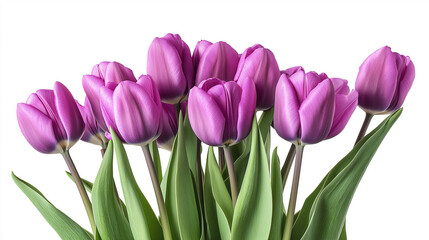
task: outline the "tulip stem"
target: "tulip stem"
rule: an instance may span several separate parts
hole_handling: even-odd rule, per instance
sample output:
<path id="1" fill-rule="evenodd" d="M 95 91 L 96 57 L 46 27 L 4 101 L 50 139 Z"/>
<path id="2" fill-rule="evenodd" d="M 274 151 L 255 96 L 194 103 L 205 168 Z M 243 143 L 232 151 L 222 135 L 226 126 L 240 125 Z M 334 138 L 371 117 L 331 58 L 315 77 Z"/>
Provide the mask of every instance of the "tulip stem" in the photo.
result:
<path id="1" fill-rule="evenodd" d="M 218 147 L 218 152 L 219 164 L 219 168 L 221 172 L 223 171 L 225 164 L 225 156 L 224 151 L 222 147 Z"/>
<path id="2" fill-rule="evenodd" d="M 238 191 L 235 173 L 234 166 L 234 161 L 230 146 L 224 145 L 223 150 L 224 148 L 225 158 L 228 170 L 230 185 L 232 199 L 233 207 L 234 209 L 235 207 L 238 195 Z"/>
<path id="3" fill-rule="evenodd" d="M 287 156 L 283 166 L 282 167 L 281 171 L 282 179 L 283 190 L 284 190 L 289 173 L 296 153 L 296 148 L 294 144 L 292 144 L 290 148 Z"/>
<path id="4" fill-rule="evenodd" d="M 179 103 L 175 103 L 177 104 L 174 104 L 175 112 L 176 112 L 176 116 L 178 119 L 181 109 L 181 104 Z M 183 112 L 182 115 L 184 114 Z"/>
<path id="5" fill-rule="evenodd" d="M 357 138 L 355 144 L 356 145 L 365 135 L 371 121 L 374 115 L 367 112 L 363 123 Z"/>
<path id="6" fill-rule="evenodd" d="M 67 150 L 62 153 L 62 155 L 67 165 L 76 185 L 80 194 L 87 213 L 88 217 L 94 236 L 98 233 L 97 232 L 95 221 L 93 214 L 92 204 L 91 203 L 88 196 L 81 179 L 77 170 L 68 151 Z"/>
<path id="7" fill-rule="evenodd" d="M 162 228 L 163 233 L 164 237 L 165 240 L 171 240 L 172 238 L 169 222 L 163 197 L 158 179 L 155 168 L 153 162 L 149 147 L 147 145 L 143 146 L 142 147 L 142 148 L 146 161 L 151 178 L 159 209 Z"/>
<path id="8" fill-rule="evenodd" d="M 115 181 L 113 179 L 113 183 L 115 195 L 117 199 L 119 205 L 122 211 L 124 211 L 121 201 L 119 197 L 119 196 L 116 185 Z M 103 146 L 101 150 L 100 150 L 102 158 L 104 158 L 105 153 L 106 151 L 106 147 L 108 146 Z"/>
<path id="9" fill-rule="evenodd" d="M 293 223 L 294 221 L 295 209 L 297 197 L 299 181 L 300 176 L 301 166 L 303 154 L 304 145 L 300 144 L 296 145 L 296 157 L 294 173 L 293 178 L 292 186 L 289 203 L 286 219 L 285 227 L 284 229 L 283 240 L 290 240 L 292 232 Z"/>

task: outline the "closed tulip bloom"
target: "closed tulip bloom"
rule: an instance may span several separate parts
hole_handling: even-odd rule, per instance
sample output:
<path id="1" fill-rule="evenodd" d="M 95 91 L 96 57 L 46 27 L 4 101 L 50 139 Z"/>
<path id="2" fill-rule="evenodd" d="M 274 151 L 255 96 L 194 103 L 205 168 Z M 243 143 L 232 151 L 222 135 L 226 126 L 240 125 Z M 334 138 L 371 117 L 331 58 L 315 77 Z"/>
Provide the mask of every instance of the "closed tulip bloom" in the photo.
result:
<path id="1" fill-rule="evenodd" d="M 103 147 L 107 146 L 108 140 L 105 136 L 105 131 L 100 127 L 93 114 L 90 103 L 87 97 L 86 96 L 84 106 L 83 106 L 76 101 L 78 107 L 82 117 L 85 124 L 85 130 L 83 135 L 81 139 L 82 140 L 86 142 L 98 145 Z"/>
<path id="2" fill-rule="evenodd" d="M 173 142 L 178 130 L 178 120 L 176 115 L 176 111 L 173 105 L 164 103 L 162 103 L 162 129 L 161 133 L 157 139 L 157 145 L 167 150 L 171 150 L 172 148 Z"/>
<path id="3" fill-rule="evenodd" d="M 127 81 L 120 82 L 117 86 L 113 83 L 101 88 L 100 93 L 101 107 L 106 126 L 113 129 L 123 142 L 143 146 L 151 142 L 157 138 L 161 132 L 162 108 L 161 102 L 157 88 L 152 79 L 148 76 L 142 75 L 137 82 Z"/>
<path id="4" fill-rule="evenodd" d="M 350 91 L 346 80 L 335 78 L 330 79 L 324 73 L 320 74 L 313 72 L 305 73 L 304 69 L 300 68 L 296 68 L 285 72 L 292 73 L 289 77 L 284 72 L 281 76 L 276 88 L 274 108 L 274 127 L 279 135 L 286 140 L 293 142 L 301 142 L 307 144 L 314 144 L 326 139 L 334 137 L 341 132 L 344 128 L 357 105 L 358 95 L 356 91 Z"/>
<path id="5" fill-rule="evenodd" d="M 359 69 L 355 87 L 359 94 L 359 106 L 367 112 L 371 114 L 384 114 L 392 112 L 400 108 L 402 105 L 413 83 L 415 75 L 415 70 L 414 65 L 408 56 L 404 56 L 392 51 L 390 47 L 385 46 L 372 53 L 362 64 Z"/>
<path id="6" fill-rule="evenodd" d="M 157 86 L 161 98 L 163 102 L 171 104 L 179 103 L 187 94 L 189 90 L 194 84 L 194 70 L 192 62 L 190 50 L 187 44 L 182 40 L 178 34 L 174 35 L 170 33 L 161 38 L 155 38 L 150 45 L 148 53 L 147 66 L 147 73 L 150 75 Z"/>
<path id="7" fill-rule="evenodd" d="M 237 71 L 235 75 L 234 80 L 240 84 L 247 78 L 251 78 L 255 83 L 257 98 L 256 108 L 259 110 L 265 110 L 271 108 L 274 103 L 274 98 L 276 86 L 280 76 L 280 70 L 274 55 L 270 50 L 258 44 L 245 50 L 241 56 Z"/>
<path id="8" fill-rule="evenodd" d="M 85 125 L 74 99 L 72 95 L 66 87 L 61 82 L 56 82 L 54 86 L 54 90 L 39 90 L 29 96 L 26 103 L 19 103 L 17 107 L 17 116 L 20 129 L 24 136 L 33 148 L 42 153 L 62 153 L 70 149 L 81 137 L 85 129 Z"/>
<path id="9" fill-rule="evenodd" d="M 221 79 L 225 81 L 230 81 L 234 80 L 234 76 L 237 70 L 239 59 L 239 55 L 230 45 L 225 42 L 219 42 L 212 44 L 205 41 L 197 45 L 193 56 L 194 62 L 198 62 L 198 67 L 196 68 L 196 72 L 195 85 L 198 86 L 203 81 L 210 78 L 216 78 Z"/>
<path id="10" fill-rule="evenodd" d="M 99 128 L 105 131 L 109 131 L 104 121 L 100 105 L 100 88 L 101 88 L 110 84 L 118 84 L 123 81 L 131 81 L 135 82 L 137 81 L 132 71 L 132 70 L 117 62 L 101 62 L 93 67 L 91 75 L 84 75 L 82 79 L 83 87 L 87 97 L 90 104 L 88 105 L 94 116 Z"/>
<path id="11" fill-rule="evenodd" d="M 203 81 L 198 87 L 193 87 L 189 94 L 188 105 L 188 113 L 191 126 L 198 138 L 205 143 L 212 146 L 217 146 L 228 145 L 237 143 L 246 137 L 250 132 L 256 104 L 256 95 L 254 83 L 250 79 L 244 80 L 241 86 L 233 81 L 227 82 L 214 78 Z"/>
<path id="12" fill-rule="evenodd" d="M 195 70 L 197 70 L 200 59 L 202 55 L 209 46 L 214 45 L 210 41 L 202 40 L 200 41 L 199 41 L 195 47 L 192 55 L 192 59 L 193 65 Z"/>

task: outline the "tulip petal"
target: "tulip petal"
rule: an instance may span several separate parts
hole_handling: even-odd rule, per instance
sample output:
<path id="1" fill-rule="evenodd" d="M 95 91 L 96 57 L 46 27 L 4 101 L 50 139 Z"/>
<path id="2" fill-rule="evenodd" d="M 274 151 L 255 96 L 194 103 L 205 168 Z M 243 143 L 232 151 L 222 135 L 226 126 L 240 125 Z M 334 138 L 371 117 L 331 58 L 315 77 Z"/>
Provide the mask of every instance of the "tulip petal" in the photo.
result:
<path id="1" fill-rule="evenodd" d="M 200 40 L 202 41 L 199 41 L 194 49 L 192 56 L 192 60 L 194 67 L 194 69 L 197 69 L 199 64 L 200 59 L 202 55 L 207 48 L 212 45 L 212 43 L 208 41 L 204 40 Z"/>
<path id="2" fill-rule="evenodd" d="M 241 86 L 242 90 L 241 93 L 241 97 L 238 108 L 238 114 L 236 126 L 237 130 L 236 144 L 237 143 L 248 136 L 251 130 L 253 117 L 256 107 L 256 90 L 254 82 L 250 78 L 246 78 L 248 79 L 244 81 Z"/>
<path id="3" fill-rule="evenodd" d="M 104 80 L 95 76 L 89 75 L 84 75 L 82 79 L 82 82 L 83 88 L 89 101 L 91 106 L 91 110 L 94 115 L 95 118 L 101 128 L 105 131 L 109 130 L 105 124 L 105 123 L 100 105 L 101 100 L 100 99 L 100 89 L 105 86 Z"/>
<path id="4" fill-rule="evenodd" d="M 157 105 L 144 88 L 144 87 L 136 83 L 126 81 L 119 84 L 115 90 L 113 96 L 113 108 L 117 127 L 123 138 L 127 143 L 134 144 L 145 145 L 157 137 L 162 115 L 161 105 Z"/>
<path id="5" fill-rule="evenodd" d="M 144 88 L 146 92 L 150 97 L 156 104 L 156 105 L 161 106 L 161 104 L 159 92 L 156 85 L 152 79 L 149 75 L 144 75 L 140 76 L 138 81 L 137 84 L 138 84 Z"/>
<path id="6" fill-rule="evenodd" d="M 336 94 L 341 94 L 346 95 L 350 93 L 350 89 L 347 84 L 348 84 L 348 81 L 344 79 L 336 78 L 331 78 L 331 81 L 334 87 L 334 90 Z"/>
<path id="7" fill-rule="evenodd" d="M 104 143 L 102 142 L 107 142 L 107 139 L 105 139 L 104 132 L 99 128 L 97 123 L 90 109 L 90 104 L 88 98 L 85 98 L 85 105 L 83 106 L 76 100 L 77 105 L 83 120 L 85 124 L 85 130 L 83 135 L 81 138 L 82 141 L 88 142 L 96 145 L 100 145 L 100 146 Z"/>
<path id="8" fill-rule="evenodd" d="M 162 130 L 160 135 L 156 140 L 158 145 L 163 148 L 169 150 L 171 150 L 174 139 L 175 136 L 178 130 L 178 126 L 176 114 L 174 106 L 170 104 L 162 103 Z"/>
<path id="9" fill-rule="evenodd" d="M 189 46 L 183 41 L 182 42 L 182 51 L 181 55 L 182 61 L 182 66 L 184 74 L 187 80 L 187 86 L 186 93 L 184 94 L 188 94 L 189 90 L 194 86 L 195 82 L 195 74 L 194 67 L 192 62 L 192 58 Z"/>
<path id="10" fill-rule="evenodd" d="M 98 77 L 102 79 L 105 79 L 107 67 L 110 62 L 104 61 L 94 66 L 90 74 Z"/>
<path id="11" fill-rule="evenodd" d="M 52 120 L 36 108 L 28 104 L 23 103 L 19 103 L 17 107 L 17 113 L 18 123 L 20 127 L 22 133 L 31 146 L 41 153 L 59 153 L 63 152 L 63 150 L 58 143 L 54 132 Z"/>
<path id="12" fill-rule="evenodd" d="M 327 139 L 334 137 L 340 133 L 344 129 L 350 118 L 357 106 L 358 102 L 358 95 L 357 91 L 353 90 L 348 94 L 336 94 L 335 101 L 335 111 L 332 126 L 330 131 L 327 137 Z"/>
<path id="13" fill-rule="evenodd" d="M 286 76 L 285 74 L 282 74 L 277 85 L 276 90 L 274 108 L 273 125 L 277 132 L 279 136 L 288 141 L 296 141 L 298 137 L 300 125 L 299 111 L 299 102 L 294 88 L 290 80 Z"/>
<path id="14" fill-rule="evenodd" d="M 335 94 L 333 85 L 330 79 L 325 79 L 314 88 L 300 106 L 299 114 L 301 125 L 301 141 L 308 144 L 313 144 L 323 140 L 329 135 L 333 120 L 335 108 Z"/>
<path id="15" fill-rule="evenodd" d="M 56 112 L 55 99 L 55 95 L 53 90 L 41 89 L 34 93 L 29 96 L 26 102 L 27 104 L 31 105 L 36 108 L 47 116 L 51 118 L 58 114 Z"/>
<path id="16" fill-rule="evenodd" d="M 239 112 L 239 105 L 242 98 L 242 90 L 240 86 L 235 82 L 227 82 L 223 85 L 224 89 L 224 93 L 226 101 L 225 105 L 225 113 L 224 115 L 226 120 L 225 125 L 223 137 L 224 143 L 226 142 L 230 143 L 231 141 L 236 143 L 237 133 L 237 125 Z"/>
<path id="17" fill-rule="evenodd" d="M 304 100 L 306 96 L 306 92 L 304 87 L 305 85 L 306 78 L 306 74 L 303 69 L 301 70 L 299 70 L 293 74 L 288 78 L 293 86 L 294 87 L 297 98 L 299 106 Z"/>
<path id="18" fill-rule="evenodd" d="M 123 81 L 127 80 L 135 82 L 137 81 L 134 75 L 132 70 L 117 62 L 112 62 L 107 65 L 107 67 L 105 77 L 105 83 L 113 82 L 118 84 Z"/>
<path id="19" fill-rule="evenodd" d="M 296 67 L 292 67 L 287 69 L 283 71 L 281 71 L 282 74 L 286 74 L 287 77 L 289 77 L 295 73 L 299 71 L 304 71 L 303 67 L 299 66 L 294 66 Z"/>
<path id="20" fill-rule="evenodd" d="M 190 123 L 192 128 L 199 139 L 205 143 L 212 146 L 222 146 L 223 142 L 223 135 L 225 124 L 225 119 L 221 111 L 212 97 L 200 88 L 193 87 L 190 92 L 188 102 L 188 111 Z"/>
<path id="21" fill-rule="evenodd" d="M 82 136 L 85 128 L 85 125 L 75 101 L 75 100 L 69 90 L 60 82 L 56 82 L 54 86 L 54 90 L 56 99 L 55 103 L 56 103 L 58 115 L 65 130 L 67 134 L 67 143 L 66 150 L 70 149 Z"/>
<path id="22" fill-rule="evenodd" d="M 115 117 L 113 107 L 114 106 L 113 101 L 113 90 L 107 87 L 102 87 L 100 90 L 100 106 L 101 108 L 104 121 L 104 125 L 110 130 L 110 126 L 114 130 L 116 134 L 120 137 L 121 141 L 124 141 L 120 132 L 119 132 L 115 122 Z M 109 131 L 106 131 L 106 137 L 108 137 L 109 139 L 107 132 Z"/>
<path id="23" fill-rule="evenodd" d="M 409 57 L 405 57 L 395 53 L 396 58 L 403 58 L 404 64 L 403 62 L 404 65 L 400 72 L 399 80 L 398 89 L 395 95 L 395 97 L 391 104 L 387 110 L 390 111 L 394 111 L 400 108 L 402 105 L 413 83 L 415 76 L 415 68 L 413 63 L 410 59 Z"/>

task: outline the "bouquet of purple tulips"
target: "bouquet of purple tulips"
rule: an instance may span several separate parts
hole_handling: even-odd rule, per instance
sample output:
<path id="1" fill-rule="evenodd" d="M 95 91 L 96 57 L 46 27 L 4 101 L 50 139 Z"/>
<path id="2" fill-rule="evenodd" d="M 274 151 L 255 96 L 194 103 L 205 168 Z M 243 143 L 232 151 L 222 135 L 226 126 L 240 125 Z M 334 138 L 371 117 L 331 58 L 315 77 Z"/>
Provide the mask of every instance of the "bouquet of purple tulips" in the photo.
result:
<path id="1" fill-rule="evenodd" d="M 62 83 L 56 82 L 53 90 L 39 90 L 17 106 L 17 117 L 22 133 L 32 147 L 42 153 L 58 153 L 62 155 L 80 194 L 92 228 L 90 233 L 53 205 L 33 186 L 13 174 L 12 178 L 62 239 L 102 239 L 125 240 L 140 239 L 191 240 L 214 239 L 248 240 L 279 239 L 326 240 L 347 239 L 345 225 L 347 211 L 355 191 L 368 165 L 385 136 L 402 112 L 401 106 L 414 80 L 415 70 L 410 58 L 391 51 L 389 47 L 382 47 L 369 56 L 360 67 L 354 90 L 350 90 L 347 80 L 328 77 L 325 73 L 307 72 L 300 66 L 281 71 L 272 51 L 260 45 L 249 47 L 241 55 L 225 42 L 199 41 L 193 53 L 179 35 L 168 34 L 163 37 L 154 39 L 148 51 L 147 74 L 136 78 L 132 70 L 117 62 L 101 62 L 93 67 L 91 74 L 83 76 L 82 82 L 86 96 L 84 105 L 80 105 Z M 336 136 L 342 131 L 358 105 L 367 113 L 353 149 L 331 169 L 307 198 L 299 211 L 295 210 L 304 147 Z M 80 177 L 69 152 L 79 140 L 99 145 L 103 159 L 96 178 L 91 182 Z M 129 144 L 141 147 L 147 164 L 157 201 L 158 212 L 148 202 L 137 183 L 123 144 Z M 271 126 L 281 138 L 291 142 L 289 153 L 281 165 L 276 147 L 271 151 Z M 389 114 L 371 133 L 366 134 L 372 116 Z M 172 151 L 167 166 L 163 173 L 158 147 Z M 283 189 L 294 164 L 291 192 L 286 194 Z M 113 179 L 114 154 L 121 179 Z M 208 146 L 207 156 L 201 157 L 204 144 Z M 283 194 L 290 196 L 286 206 L 283 200 Z M 122 188 L 122 197 L 117 191 Z"/>

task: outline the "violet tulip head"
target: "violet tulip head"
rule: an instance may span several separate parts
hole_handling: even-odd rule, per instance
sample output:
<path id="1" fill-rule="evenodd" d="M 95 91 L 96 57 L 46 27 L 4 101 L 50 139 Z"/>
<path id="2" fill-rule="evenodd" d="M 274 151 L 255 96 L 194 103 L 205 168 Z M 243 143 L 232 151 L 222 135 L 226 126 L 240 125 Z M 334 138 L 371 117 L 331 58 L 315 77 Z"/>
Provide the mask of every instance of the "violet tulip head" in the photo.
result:
<path id="1" fill-rule="evenodd" d="M 258 44 L 245 50 L 241 56 L 234 79 L 236 81 L 240 84 L 247 78 L 251 78 L 255 83 L 257 94 L 257 99 L 256 108 L 259 110 L 265 110 L 271 108 L 274 103 L 274 98 L 276 86 L 280 76 L 280 70 L 274 55 L 270 50 Z"/>
<path id="2" fill-rule="evenodd" d="M 174 139 L 177 133 L 178 129 L 178 120 L 176 115 L 176 111 L 174 107 L 174 105 L 163 103 L 162 104 L 162 129 L 161 133 L 157 139 L 157 144 L 158 146 L 167 150 L 171 150 L 173 145 Z"/>
<path id="3" fill-rule="evenodd" d="M 194 70 L 190 50 L 187 44 L 182 40 L 178 34 L 174 35 L 170 33 L 161 38 L 155 38 L 152 42 L 148 50 L 147 69 L 148 76 L 149 74 L 157 86 L 161 98 L 164 103 L 175 104 L 183 100 L 194 83 Z"/>
<path id="4" fill-rule="evenodd" d="M 148 76 L 142 75 L 137 82 L 127 81 L 120 82 L 118 85 L 109 83 L 106 87 L 102 87 L 100 91 L 100 103 L 106 126 L 113 129 L 122 141 L 126 143 L 138 145 L 146 145 L 156 139 L 159 135 L 161 131 L 162 107 L 160 97 L 156 86 L 152 79 Z"/>
<path id="5" fill-rule="evenodd" d="M 17 107 L 17 118 L 22 133 L 31 146 L 41 153 L 62 153 L 69 150 L 82 136 L 85 128 L 85 125 L 74 99 L 69 90 L 61 82 L 56 82 L 53 90 L 39 90 L 29 96 L 26 103 L 19 103 Z"/>
<path id="6" fill-rule="evenodd" d="M 246 137 L 250 132 L 256 104 L 256 91 L 253 81 L 248 78 L 240 85 L 233 81 L 226 82 L 216 78 L 212 78 L 202 82 L 198 87 L 194 87 L 190 92 L 188 102 L 188 113 L 191 126 L 197 137 L 206 144 L 213 146 L 217 146 L 228 145 L 237 143 Z"/>
<path id="7" fill-rule="evenodd" d="M 100 128 L 105 131 L 109 131 L 104 121 L 100 105 L 100 89 L 105 86 L 109 84 L 118 84 L 123 81 L 131 81 L 135 82 L 137 81 L 132 71 L 132 70 L 117 62 L 101 62 L 93 67 L 92 71 L 90 75 L 83 75 L 82 82 L 84 90 L 88 99 L 90 108 Z"/>
<path id="8" fill-rule="evenodd" d="M 106 145 L 107 147 L 108 140 L 105 136 L 105 132 L 100 126 L 96 120 L 92 111 L 91 105 L 87 97 L 85 99 L 84 106 L 83 106 L 76 101 L 78 107 L 82 117 L 85 124 L 85 130 L 83 135 L 81 139 L 82 140 L 86 142 L 98 145 L 104 148 Z"/>
<path id="9" fill-rule="evenodd" d="M 355 87 L 359 94 L 359 105 L 362 109 L 371 114 L 384 114 L 392 112 L 400 108 L 402 105 L 413 83 L 415 75 L 415 70 L 414 65 L 410 58 L 391 51 L 390 47 L 385 46 L 372 53 L 362 64 L 359 69 Z"/>
<path id="10" fill-rule="evenodd" d="M 203 81 L 210 78 L 216 78 L 221 79 L 225 81 L 230 81 L 234 80 L 234 76 L 237 70 L 239 59 L 239 55 L 230 45 L 225 42 L 219 42 L 212 44 L 206 41 L 200 41 L 197 45 L 194 51 L 193 58 L 195 64 L 197 64 L 196 71 L 195 85 L 198 86 Z"/>
<path id="11" fill-rule="evenodd" d="M 273 125 L 280 137 L 292 142 L 301 142 L 305 144 L 314 144 L 337 135 L 343 130 L 357 105 L 358 94 L 355 90 L 351 91 L 347 85 L 347 81 L 339 78 L 328 78 L 326 74 L 318 74 L 314 72 L 305 73 L 304 69 L 300 68 L 295 68 L 284 72 L 280 78 L 276 88 Z"/>

